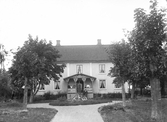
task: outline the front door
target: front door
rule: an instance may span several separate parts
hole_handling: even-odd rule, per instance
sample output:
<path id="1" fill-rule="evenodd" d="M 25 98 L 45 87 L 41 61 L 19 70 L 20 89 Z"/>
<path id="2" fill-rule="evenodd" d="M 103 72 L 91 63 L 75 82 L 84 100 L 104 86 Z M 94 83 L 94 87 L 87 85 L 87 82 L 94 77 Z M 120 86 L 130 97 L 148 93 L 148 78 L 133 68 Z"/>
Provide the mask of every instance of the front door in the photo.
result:
<path id="1" fill-rule="evenodd" d="M 79 93 L 79 94 L 83 92 L 84 88 L 84 84 L 82 80 L 83 79 L 78 79 L 76 86 L 77 85 L 76 89 L 77 87 L 77 93 Z"/>

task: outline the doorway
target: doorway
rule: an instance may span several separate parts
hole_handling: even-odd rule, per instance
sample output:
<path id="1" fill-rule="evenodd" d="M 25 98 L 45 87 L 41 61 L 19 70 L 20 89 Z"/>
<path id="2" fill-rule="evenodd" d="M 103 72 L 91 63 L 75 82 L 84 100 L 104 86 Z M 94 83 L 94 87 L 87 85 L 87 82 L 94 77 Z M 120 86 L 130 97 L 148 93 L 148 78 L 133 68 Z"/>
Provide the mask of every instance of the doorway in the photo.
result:
<path id="1" fill-rule="evenodd" d="M 76 86 L 77 93 L 81 94 L 83 92 L 84 88 L 84 84 L 83 80 L 79 78 L 77 81 Z"/>

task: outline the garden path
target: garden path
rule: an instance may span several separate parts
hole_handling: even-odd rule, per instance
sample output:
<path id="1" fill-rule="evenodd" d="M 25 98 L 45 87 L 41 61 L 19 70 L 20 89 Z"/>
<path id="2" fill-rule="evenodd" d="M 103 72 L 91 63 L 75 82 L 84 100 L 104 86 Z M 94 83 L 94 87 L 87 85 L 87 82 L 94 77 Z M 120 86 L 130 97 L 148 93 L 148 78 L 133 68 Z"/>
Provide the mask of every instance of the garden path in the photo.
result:
<path id="1" fill-rule="evenodd" d="M 58 112 L 51 121 L 52 122 L 103 122 L 102 118 L 100 114 L 99 112 L 98 114 L 98 108 L 104 105 L 113 104 L 118 102 L 119 101 L 114 101 L 110 103 L 95 104 L 93 105 L 87 105 L 71 106 L 51 106 L 47 103 L 35 104 L 29 104 L 28 107 L 31 108 L 53 108 L 57 110 L 58 110 Z"/>

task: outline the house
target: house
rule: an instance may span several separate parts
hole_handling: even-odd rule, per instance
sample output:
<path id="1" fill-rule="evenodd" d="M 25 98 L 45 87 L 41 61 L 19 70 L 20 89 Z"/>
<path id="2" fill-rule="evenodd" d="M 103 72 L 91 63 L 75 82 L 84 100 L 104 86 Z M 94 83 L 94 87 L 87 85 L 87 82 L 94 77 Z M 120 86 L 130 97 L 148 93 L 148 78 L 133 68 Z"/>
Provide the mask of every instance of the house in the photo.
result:
<path id="1" fill-rule="evenodd" d="M 67 93 L 67 97 L 68 99 L 73 98 L 76 94 L 77 93 L 82 93 L 85 89 L 88 93 L 88 98 L 93 98 L 93 94 L 96 93 L 106 93 L 121 92 L 121 88 L 118 88 L 112 83 L 114 78 L 109 76 L 108 75 L 110 69 L 113 65 L 110 61 L 107 52 L 106 52 L 110 45 L 102 45 L 100 39 L 97 40 L 97 45 L 87 45 L 67 46 L 61 46 L 60 44 L 60 40 L 57 40 L 57 43 L 56 47 L 59 51 L 59 52 L 62 56 L 58 61 L 59 64 L 65 63 L 66 65 L 64 72 L 61 77 L 59 81 L 51 81 L 49 85 L 42 86 L 37 94 L 40 95 L 44 94 L 44 93 L 49 91 L 53 93 L 54 94 L 56 94 L 60 92 Z M 126 84 L 126 93 L 128 89 L 127 85 Z"/>

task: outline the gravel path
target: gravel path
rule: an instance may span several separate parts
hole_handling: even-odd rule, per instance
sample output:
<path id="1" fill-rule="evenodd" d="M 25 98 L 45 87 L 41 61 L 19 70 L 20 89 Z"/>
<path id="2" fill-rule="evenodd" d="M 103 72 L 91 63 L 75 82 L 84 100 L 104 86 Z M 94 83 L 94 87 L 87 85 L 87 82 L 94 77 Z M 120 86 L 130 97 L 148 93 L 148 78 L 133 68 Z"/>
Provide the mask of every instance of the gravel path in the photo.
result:
<path id="1" fill-rule="evenodd" d="M 37 104 L 29 104 L 28 107 L 31 108 L 35 108 L 39 107 L 46 108 L 54 108 L 54 109 L 58 110 L 58 112 L 54 117 L 51 122 L 103 122 L 102 118 L 100 114 L 99 112 L 98 114 L 98 108 L 104 105 L 113 104 L 117 102 L 115 101 L 111 102 L 113 103 L 107 103 L 91 105 L 87 105 L 71 106 L 51 106 L 47 103 Z"/>

